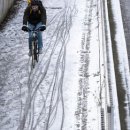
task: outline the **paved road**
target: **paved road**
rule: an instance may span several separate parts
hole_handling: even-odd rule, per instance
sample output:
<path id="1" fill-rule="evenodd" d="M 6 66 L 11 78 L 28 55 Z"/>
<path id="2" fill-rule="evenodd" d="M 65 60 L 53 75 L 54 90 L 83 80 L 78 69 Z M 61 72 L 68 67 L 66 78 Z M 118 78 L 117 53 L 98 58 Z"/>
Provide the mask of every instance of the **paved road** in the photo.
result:
<path id="1" fill-rule="evenodd" d="M 124 27 L 125 32 L 125 36 L 127 45 L 128 56 L 129 60 L 129 67 L 130 65 L 130 7 L 129 9 L 130 5 L 130 1 L 128 0 L 120 0 L 122 14 Z"/>
<path id="2" fill-rule="evenodd" d="M 128 97 L 127 93 L 128 91 L 126 85 L 127 84 L 123 81 L 124 77 L 122 74 L 122 72 L 124 73 L 123 71 L 121 72 L 119 68 L 120 68 L 120 66 L 119 62 L 121 59 L 118 53 L 117 47 L 118 48 L 115 38 L 116 31 L 115 26 L 116 28 L 116 23 L 113 17 L 117 16 L 117 14 L 115 14 L 111 11 L 113 11 L 111 6 L 114 2 L 114 0 L 109 0 L 108 2 L 108 6 L 109 12 L 108 10 L 109 15 L 110 25 L 111 34 L 112 44 L 113 54 L 115 70 L 116 79 L 117 91 L 118 96 L 119 110 L 120 117 L 121 127 L 122 130 L 127 130 L 129 126 L 128 120 L 123 120 L 129 118 L 128 116 L 129 114 L 128 115 L 129 110 L 125 108 L 129 107 L 127 103 L 125 102 L 129 100 Z M 123 20 L 124 24 L 125 32 L 126 39 L 128 52 L 130 52 L 130 48 L 129 39 L 130 39 L 129 34 L 129 27 L 130 29 L 129 20 L 130 16 L 129 18 L 130 11 L 129 8 L 130 2 L 127 0 L 120 0 L 121 4 L 121 7 L 123 16 Z M 128 54 L 129 56 L 130 58 L 130 54 Z M 129 60 L 129 64 L 130 66 L 130 62 Z"/>
<path id="3" fill-rule="evenodd" d="M 128 56 L 129 66 L 130 68 L 130 7 L 129 9 L 130 5 L 130 1 L 128 0 L 120 0 L 121 11 L 122 15 L 123 23 L 125 34 L 127 49 Z M 124 87 L 120 87 L 120 86 L 117 82 L 118 88 L 118 94 L 121 96 L 119 97 L 118 95 L 120 105 L 120 114 L 121 112 L 120 117 L 120 121 L 122 122 L 121 124 L 121 128 L 124 130 L 124 129 L 129 129 L 129 128 L 128 124 L 124 124 L 127 123 L 123 121 L 125 117 L 126 112 L 124 108 L 126 107 L 126 105 L 123 100 L 125 99 L 125 95 L 127 95 L 124 93 L 128 93 L 122 88 Z M 127 128 L 126 127 L 127 125 Z"/>

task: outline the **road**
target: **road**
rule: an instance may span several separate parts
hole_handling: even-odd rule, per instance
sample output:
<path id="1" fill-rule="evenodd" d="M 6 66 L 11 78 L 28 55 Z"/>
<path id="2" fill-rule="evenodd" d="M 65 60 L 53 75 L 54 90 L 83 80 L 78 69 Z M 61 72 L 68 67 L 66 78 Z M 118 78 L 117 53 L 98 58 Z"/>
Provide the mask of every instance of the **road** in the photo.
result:
<path id="1" fill-rule="evenodd" d="M 129 66 L 130 68 L 130 7 L 129 9 L 130 5 L 130 1 L 128 0 L 120 0 L 120 2 L 122 17 L 123 23 L 125 35 L 126 43 L 128 56 Z"/>
<path id="2" fill-rule="evenodd" d="M 129 9 L 130 5 L 130 1 L 128 0 L 120 0 L 121 8 L 122 15 L 124 28 L 126 41 L 127 45 L 128 56 L 129 60 L 129 67 L 130 65 L 130 7 Z"/>
<path id="3" fill-rule="evenodd" d="M 126 70 L 125 72 L 124 69 L 126 67 L 121 66 L 121 59 L 124 59 L 123 60 L 128 57 L 125 55 L 127 57 L 122 58 L 121 58 L 121 54 L 123 56 L 121 53 L 124 51 L 120 50 L 119 52 L 119 49 L 121 45 L 121 43 L 119 43 L 119 37 L 119 35 L 117 40 L 117 37 L 115 37 L 120 34 L 119 29 L 118 31 L 120 25 L 118 25 L 118 22 L 121 23 L 120 21 L 123 20 L 124 28 L 125 32 L 126 42 L 125 44 L 127 44 L 128 56 L 129 58 L 129 51 L 130 47 L 129 40 L 129 26 L 130 28 L 129 21 L 129 12 L 128 10 L 130 2 L 129 2 L 126 0 L 125 1 L 121 0 L 120 0 L 121 4 L 121 10 L 123 18 L 124 19 L 117 19 L 118 17 L 116 13 L 115 15 L 114 10 L 115 6 L 113 5 L 116 5 L 113 0 L 109 0 L 108 3 L 109 16 L 110 26 L 111 33 L 112 47 L 114 61 L 115 69 L 116 80 L 117 88 L 118 99 L 119 107 L 119 113 L 121 125 L 121 129 L 124 130 L 125 130 L 129 129 L 129 111 L 130 107 L 128 102 L 129 102 L 129 84 L 127 80 L 126 80 L 129 75 L 129 71 L 128 74 L 127 76 L 127 74 Z M 120 10 L 119 8 L 119 10 L 117 9 L 119 12 Z M 119 15 L 121 14 L 119 13 L 117 14 Z M 120 44 L 119 46 L 118 43 Z M 126 54 L 126 49 L 125 52 Z M 128 64 L 127 62 L 126 64 Z M 124 72 L 124 76 L 123 75 Z M 122 42 L 123 44 L 123 41 Z M 124 120 L 125 119 L 127 120 Z"/>

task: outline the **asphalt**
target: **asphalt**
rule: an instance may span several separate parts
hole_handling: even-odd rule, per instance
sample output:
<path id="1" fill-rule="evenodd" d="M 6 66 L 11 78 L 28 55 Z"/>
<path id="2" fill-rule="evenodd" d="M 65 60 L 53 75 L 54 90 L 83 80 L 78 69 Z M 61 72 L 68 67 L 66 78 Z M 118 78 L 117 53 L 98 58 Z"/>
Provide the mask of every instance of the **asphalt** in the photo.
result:
<path id="1" fill-rule="evenodd" d="M 119 69 L 119 55 L 117 50 L 116 39 L 115 41 L 116 27 L 116 23 L 115 23 L 113 14 L 112 9 L 112 0 L 109 0 L 108 3 L 108 10 L 110 25 L 111 36 L 112 44 L 113 57 L 114 61 L 115 71 L 116 80 L 117 90 L 118 99 L 119 107 L 119 113 L 121 126 L 121 130 L 126 130 L 128 129 L 128 125 L 126 120 L 125 120 L 127 117 L 127 112 L 126 108 L 127 104 L 125 103 L 127 92 L 127 91 L 123 86 L 123 82 L 122 75 Z M 129 66 L 130 64 L 130 41 L 129 43 L 130 39 L 129 35 L 130 23 L 129 25 L 130 20 L 125 20 L 130 18 L 130 10 L 129 8 L 129 12 L 128 14 L 128 10 L 130 3 L 130 1 L 126 0 L 120 0 L 121 2 L 122 11 L 124 27 L 125 31 L 125 35 L 126 39 L 127 47 L 129 59 Z"/>
<path id="2" fill-rule="evenodd" d="M 121 10 L 123 23 L 125 34 L 126 42 L 127 46 L 127 50 L 129 62 L 129 67 L 130 65 L 130 1 L 128 0 L 120 0 Z"/>

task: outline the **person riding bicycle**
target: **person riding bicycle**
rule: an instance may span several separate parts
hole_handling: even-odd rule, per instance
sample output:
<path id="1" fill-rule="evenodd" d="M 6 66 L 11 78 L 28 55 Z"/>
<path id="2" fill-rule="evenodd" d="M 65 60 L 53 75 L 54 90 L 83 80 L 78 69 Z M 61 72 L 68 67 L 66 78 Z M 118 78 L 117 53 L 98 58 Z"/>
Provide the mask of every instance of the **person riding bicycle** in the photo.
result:
<path id="1" fill-rule="evenodd" d="M 23 23 L 22 30 L 24 31 L 28 31 L 27 26 L 32 30 L 38 29 L 40 26 L 40 30 L 37 35 L 38 37 L 38 51 L 40 55 L 42 52 L 43 43 L 42 40 L 42 35 L 41 31 L 47 30 L 46 29 L 46 11 L 43 5 L 41 7 L 41 1 L 36 0 L 32 0 L 30 6 L 28 6 L 25 10 L 23 18 Z M 32 35 L 30 31 L 29 33 L 29 56 L 31 56 L 32 42 Z"/>

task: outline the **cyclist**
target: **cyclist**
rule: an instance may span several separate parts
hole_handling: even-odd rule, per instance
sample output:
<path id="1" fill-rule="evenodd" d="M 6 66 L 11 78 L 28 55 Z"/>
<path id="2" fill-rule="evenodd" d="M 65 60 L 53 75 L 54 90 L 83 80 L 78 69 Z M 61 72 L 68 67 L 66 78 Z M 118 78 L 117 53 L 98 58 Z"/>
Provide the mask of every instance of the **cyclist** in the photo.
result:
<path id="1" fill-rule="evenodd" d="M 46 11 L 43 5 L 41 7 L 41 1 L 32 0 L 30 6 L 28 6 L 25 10 L 23 18 L 23 23 L 22 30 L 24 31 L 28 31 L 27 28 L 27 26 L 31 29 L 33 30 L 39 28 L 40 26 L 40 30 L 38 33 L 37 35 L 38 37 L 38 50 L 39 54 L 42 54 L 42 49 L 43 45 L 42 40 L 42 33 L 40 31 L 45 31 L 44 30 L 46 29 Z M 32 40 L 32 36 L 30 31 L 29 33 L 29 56 L 31 56 Z"/>

